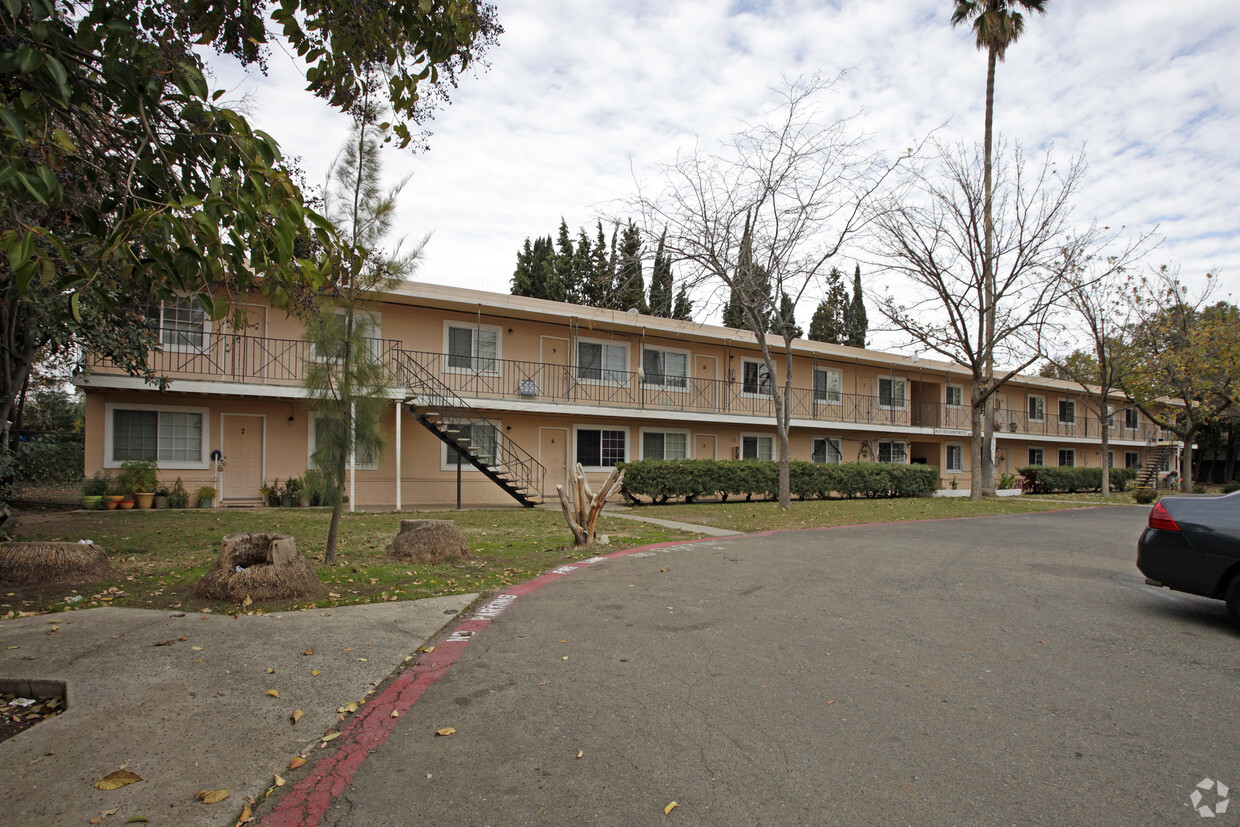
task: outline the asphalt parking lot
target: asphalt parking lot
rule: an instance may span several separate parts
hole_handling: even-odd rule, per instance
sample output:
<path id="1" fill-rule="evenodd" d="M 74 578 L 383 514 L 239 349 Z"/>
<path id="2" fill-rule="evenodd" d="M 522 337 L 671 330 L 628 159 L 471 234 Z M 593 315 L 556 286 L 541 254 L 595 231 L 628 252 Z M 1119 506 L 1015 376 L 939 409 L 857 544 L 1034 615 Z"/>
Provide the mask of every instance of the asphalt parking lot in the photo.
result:
<path id="1" fill-rule="evenodd" d="M 794 532 L 704 541 L 602 560 L 513 601 L 473 638 L 457 663 L 421 697 L 330 806 L 324 824 L 939 824 L 1060 823 L 1120 824 L 1198 822 L 1190 795 L 1198 789 L 1200 806 L 1220 806 L 1217 785 L 1197 789 L 1207 779 L 1240 789 L 1240 739 L 1235 725 L 1240 686 L 1240 634 L 1228 623 L 1223 603 L 1149 588 L 1135 568 L 1135 542 L 1149 509 L 1132 507 Z M 1240 802 L 1212 823 L 1240 822 Z"/>

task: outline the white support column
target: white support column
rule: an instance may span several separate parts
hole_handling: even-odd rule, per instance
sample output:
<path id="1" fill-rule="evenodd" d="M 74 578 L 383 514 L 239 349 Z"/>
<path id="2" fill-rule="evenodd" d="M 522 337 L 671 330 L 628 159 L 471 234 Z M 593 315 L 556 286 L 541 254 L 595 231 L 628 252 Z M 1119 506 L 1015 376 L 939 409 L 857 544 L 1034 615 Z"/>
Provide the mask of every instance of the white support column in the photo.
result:
<path id="1" fill-rule="evenodd" d="M 395 406 L 396 415 L 395 430 L 395 456 L 396 460 L 395 481 L 395 507 L 398 512 L 402 509 L 402 489 L 401 485 L 402 469 L 402 434 L 403 404 L 399 399 Z"/>

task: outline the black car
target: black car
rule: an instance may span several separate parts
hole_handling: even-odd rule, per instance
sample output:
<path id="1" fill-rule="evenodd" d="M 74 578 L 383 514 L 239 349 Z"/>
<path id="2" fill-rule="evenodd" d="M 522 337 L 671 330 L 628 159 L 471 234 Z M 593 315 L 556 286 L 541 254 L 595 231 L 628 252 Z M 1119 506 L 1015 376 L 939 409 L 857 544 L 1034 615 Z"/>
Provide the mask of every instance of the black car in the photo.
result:
<path id="1" fill-rule="evenodd" d="M 1146 528 L 1138 541 L 1138 567 L 1150 585 L 1160 586 L 1225 601 L 1233 621 L 1240 625 L 1240 491 L 1223 496 L 1211 497 L 1170 496 L 1162 498 L 1151 510 Z"/>

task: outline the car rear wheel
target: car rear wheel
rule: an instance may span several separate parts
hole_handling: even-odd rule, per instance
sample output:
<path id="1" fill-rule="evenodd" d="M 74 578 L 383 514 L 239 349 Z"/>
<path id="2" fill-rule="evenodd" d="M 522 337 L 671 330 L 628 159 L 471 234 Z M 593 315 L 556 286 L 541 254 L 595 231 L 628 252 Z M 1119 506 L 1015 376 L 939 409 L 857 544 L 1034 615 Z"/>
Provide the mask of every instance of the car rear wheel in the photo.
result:
<path id="1" fill-rule="evenodd" d="M 1226 606 L 1233 622 L 1240 626 L 1240 572 L 1233 576 L 1226 593 Z"/>

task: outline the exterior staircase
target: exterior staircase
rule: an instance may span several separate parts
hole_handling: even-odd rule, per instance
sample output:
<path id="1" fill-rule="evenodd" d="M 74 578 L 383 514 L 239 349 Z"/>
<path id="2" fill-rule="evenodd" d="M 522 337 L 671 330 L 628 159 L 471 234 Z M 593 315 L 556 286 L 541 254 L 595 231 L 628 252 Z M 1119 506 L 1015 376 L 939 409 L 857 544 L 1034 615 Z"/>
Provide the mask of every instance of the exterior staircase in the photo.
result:
<path id="1" fill-rule="evenodd" d="M 405 407 L 417 421 L 525 507 L 533 507 L 541 502 L 541 485 L 545 471 L 544 466 L 512 440 L 502 437 L 499 428 L 464 401 L 410 354 L 402 351 L 396 358 L 397 373 L 406 388 Z M 491 436 L 480 438 L 483 432 Z"/>
<path id="2" fill-rule="evenodd" d="M 1135 488 L 1153 488 L 1157 487 L 1159 469 L 1162 463 L 1174 446 L 1174 443 L 1166 442 L 1148 443 L 1145 459 L 1142 463 L 1135 480 Z"/>

